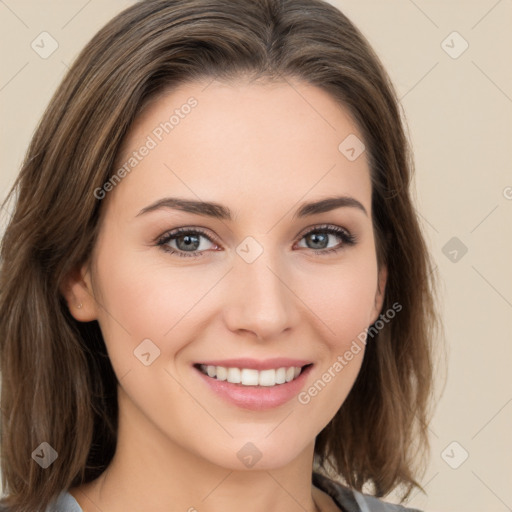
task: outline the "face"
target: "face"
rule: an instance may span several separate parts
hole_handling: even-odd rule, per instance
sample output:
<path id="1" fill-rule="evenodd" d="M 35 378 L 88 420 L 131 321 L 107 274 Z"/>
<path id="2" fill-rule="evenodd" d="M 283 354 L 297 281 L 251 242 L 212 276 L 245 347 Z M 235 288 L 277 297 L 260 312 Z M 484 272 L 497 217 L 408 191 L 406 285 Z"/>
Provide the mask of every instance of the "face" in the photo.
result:
<path id="1" fill-rule="evenodd" d="M 349 136 L 363 138 L 348 113 L 321 89 L 302 83 L 215 83 L 190 83 L 163 95 L 148 106 L 131 129 L 118 160 L 122 179 L 103 188 L 104 214 L 94 252 L 67 295 L 72 314 L 80 321 L 98 320 L 119 384 L 119 406 L 126 430 L 145 437 L 226 468 L 250 469 L 249 457 L 258 458 L 256 469 L 268 469 L 285 465 L 313 446 L 314 440 L 344 402 L 358 374 L 364 354 L 363 332 L 379 316 L 385 282 L 385 270 L 378 272 L 372 223 L 370 174 L 364 151 L 356 160 L 342 143 Z"/>

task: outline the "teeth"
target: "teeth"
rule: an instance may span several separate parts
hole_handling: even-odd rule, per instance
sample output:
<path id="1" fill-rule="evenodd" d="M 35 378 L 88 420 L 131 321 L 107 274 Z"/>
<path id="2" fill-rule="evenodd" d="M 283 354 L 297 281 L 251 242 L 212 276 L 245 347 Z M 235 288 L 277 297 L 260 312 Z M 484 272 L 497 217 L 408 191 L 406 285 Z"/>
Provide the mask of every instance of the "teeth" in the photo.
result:
<path id="1" fill-rule="evenodd" d="M 257 370 L 251 369 L 242 369 L 241 372 L 241 384 L 248 386 L 249 385 L 258 385 L 259 378 L 258 377 L 259 372 Z"/>
<path id="2" fill-rule="evenodd" d="M 240 369 L 236 368 L 228 368 L 227 371 L 227 381 L 231 383 L 240 383 L 241 381 L 241 373 Z"/>
<path id="3" fill-rule="evenodd" d="M 238 368 L 207 365 L 200 365 L 200 370 L 210 377 L 221 381 L 225 381 L 236 384 L 241 384 L 247 386 L 259 386 L 270 387 L 292 381 L 300 375 L 301 371 L 301 367 L 282 367 L 275 369 L 271 369 L 259 371 L 254 369 Z"/>
<path id="4" fill-rule="evenodd" d="M 259 371 L 259 375 L 258 384 L 261 386 L 274 386 L 276 383 L 276 372 L 273 368 L 268 370 L 264 370 L 260 372 Z"/>
<path id="5" fill-rule="evenodd" d="M 226 368 L 225 367 L 217 366 L 216 369 L 216 377 L 217 379 L 222 381 L 227 380 L 228 372 Z"/>
<path id="6" fill-rule="evenodd" d="M 282 367 L 282 368 L 277 369 L 275 373 L 276 373 L 275 380 L 276 384 L 282 384 L 286 382 L 286 368 Z"/>

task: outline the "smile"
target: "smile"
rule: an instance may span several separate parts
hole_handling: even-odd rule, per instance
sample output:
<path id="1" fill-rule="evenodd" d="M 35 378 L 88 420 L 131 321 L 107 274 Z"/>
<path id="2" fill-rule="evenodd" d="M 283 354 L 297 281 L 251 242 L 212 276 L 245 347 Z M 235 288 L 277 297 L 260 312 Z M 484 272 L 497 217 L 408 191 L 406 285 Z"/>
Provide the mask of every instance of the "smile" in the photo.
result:
<path id="1" fill-rule="evenodd" d="M 201 372 L 211 378 L 221 381 L 226 381 L 233 384 L 240 384 L 244 386 L 260 386 L 271 387 L 287 383 L 292 381 L 298 377 L 306 366 L 302 367 L 293 366 L 270 369 L 260 370 L 249 368 L 227 367 L 201 364 L 197 366 Z"/>
<path id="2" fill-rule="evenodd" d="M 276 357 L 263 360 L 251 358 L 242 358 L 206 360 L 196 362 L 193 366 L 196 374 L 204 384 L 208 390 L 225 402 L 240 408 L 258 411 L 273 409 L 291 401 L 305 386 L 314 366 L 312 360 L 283 357 Z"/>

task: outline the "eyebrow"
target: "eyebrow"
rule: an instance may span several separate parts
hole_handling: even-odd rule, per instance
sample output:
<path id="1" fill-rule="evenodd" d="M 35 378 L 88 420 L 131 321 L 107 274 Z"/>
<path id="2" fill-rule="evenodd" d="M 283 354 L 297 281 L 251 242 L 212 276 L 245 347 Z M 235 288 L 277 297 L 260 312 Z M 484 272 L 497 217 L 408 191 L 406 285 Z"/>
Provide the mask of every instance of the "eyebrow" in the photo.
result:
<path id="1" fill-rule="evenodd" d="M 232 221 L 233 217 L 231 210 L 227 207 L 215 202 L 207 202 L 171 197 L 165 197 L 144 208 L 135 217 L 164 208 L 175 209 L 216 219 Z M 302 203 L 293 216 L 294 219 L 301 218 L 330 211 L 342 207 L 349 207 L 358 209 L 368 216 L 368 214 L 363 204 L 354 198 L 349 196 L 333 196 L 318 201 Z"/>

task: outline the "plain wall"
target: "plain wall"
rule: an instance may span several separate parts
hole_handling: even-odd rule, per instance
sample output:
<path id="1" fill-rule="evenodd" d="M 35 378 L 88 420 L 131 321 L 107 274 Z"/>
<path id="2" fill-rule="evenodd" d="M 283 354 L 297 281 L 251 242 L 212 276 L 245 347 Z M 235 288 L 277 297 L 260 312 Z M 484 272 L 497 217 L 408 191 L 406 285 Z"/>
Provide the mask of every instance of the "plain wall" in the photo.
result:
<path id="1" fill-rule="evenodd" d="M 443 313 L 449 354 L 447 382 L 431 426 L 432 456 L 422 483 L 429 496 L 415 493 L 407 505 L 431 511 L 500 512 L 512 509 L 512 382 L 510 368 L 512 361 L 512 274 L 511 265 L 512 175 L 511 171 L 512 111 L 512 70 L 510 64 L 512 5 L 510 1 L 375 0 L 331 0 L 362 30 L 381 58 L 397 88 L 407 119 L 416 159 L 417 208 L 442 281 Z M 132 1 L 38 0 L 8 0 L 0 3 L 1 72 L 0 77 L 1 151 L 0 198 L 4 197 L 18 170 L 32 133 L 49 100 L 74 57 L 97 30 Z M 30 46 L 45 30 L 59 43 L 56 52 L 42 59 Z"/>

